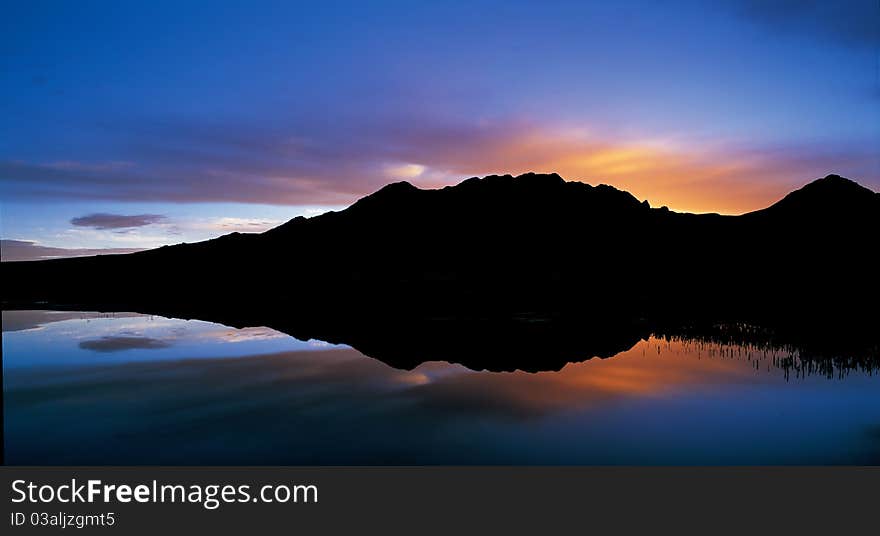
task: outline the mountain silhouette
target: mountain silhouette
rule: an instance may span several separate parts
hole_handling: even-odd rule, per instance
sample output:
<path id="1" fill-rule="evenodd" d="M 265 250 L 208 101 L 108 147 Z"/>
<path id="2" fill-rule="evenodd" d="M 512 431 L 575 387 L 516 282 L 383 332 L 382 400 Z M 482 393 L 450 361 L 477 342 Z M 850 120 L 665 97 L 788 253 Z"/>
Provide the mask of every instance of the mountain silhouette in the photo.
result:
<path id="1" fill-rule="evenodd" d="M 871 215 L 872 211 L 876 211 L 880 198 L 880 193 L 876 193 L 851 180 L 835 175 L 830 175 L 817 180 L 787 195 L 780 201 L 765 209 L 748 214 L 748 218 L 758 216 L 808 218 L 814 219 L 831 217 L 844 220 L 857 219 Z"/>
<path id="2" fill-rule="evenodd" d="M 231 234 L 199 243 L 170 246 L 131 254 L 0 264 L 4 283 L 4 308 L 76 308 L 92 310 L 127 310 L 220 321 L 232 325 L 267 325 L 298 336 L 351 344 L 392 364 L 408 368 L 419 362 L 401 341 L 421 342 L 479 368 L 555 369 L 570 360 L 615 353 L 652 332 L 675 333 L 699 331 L 711 339 L 716 325 L 761 325 L 762 343 L 803 348 L 818 356 L 840 353 L 877 356 L 878 286 L 874 256 L 880 220 L 880 195 L 836 174 L 812 182 L 765 209 L 739 216 L 679 213 L 647 203 L 611 186 L 564 181 L 558 174 L 529 174 L 469 178 L 457 185 L 428 191 L 404 182 L 390 184 L 341 211 L 308 218 L 299 217 L 261 234 Z"/>

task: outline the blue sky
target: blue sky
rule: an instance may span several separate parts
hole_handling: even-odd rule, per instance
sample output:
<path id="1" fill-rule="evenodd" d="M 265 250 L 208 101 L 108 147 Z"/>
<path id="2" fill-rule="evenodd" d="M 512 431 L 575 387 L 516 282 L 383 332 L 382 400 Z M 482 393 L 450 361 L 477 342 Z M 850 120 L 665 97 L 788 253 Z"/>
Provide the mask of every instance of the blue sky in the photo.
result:
<path id="1" fill-rule="evenodd" d="M 617 2 L 90 2 L 20 2 L 7 4 L 0 39 L 0 237 L 60 248 L 148 247 L 207 238 L 233 230 L 257 231 L 295 216 L 339 208 L 395 179 L 427 187 L 453 184 L 469 176 L 503 172 L 556 171 L 571 180 L 613 184 L 653 203 L 681 210 L 739 213 L 760 208 L 808 181 L 836 171 L 876 190 L 880 185 L 880 6 L 873 0 L 841 2 L 722 0 L 717 3 L 625 1 Z M 120 215 L 119 226 L 141 214 L 162 216 L 144 225 L 98 229 L 70 222 L 94 214 Z"/>

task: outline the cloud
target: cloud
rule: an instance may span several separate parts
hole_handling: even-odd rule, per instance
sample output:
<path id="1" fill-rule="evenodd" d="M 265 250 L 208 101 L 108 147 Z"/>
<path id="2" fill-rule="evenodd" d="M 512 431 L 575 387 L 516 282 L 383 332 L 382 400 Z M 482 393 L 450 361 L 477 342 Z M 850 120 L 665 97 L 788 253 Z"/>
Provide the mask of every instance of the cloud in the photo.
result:
<path id="1" fill-rule="evenodd" d="M 80 217 L 73 218 L 70 223 L 75 226 L 84 227 L 88 227 L 99 230 L 120 229 L 146 226 L 163 221 L 167 218 L 163 215 L 151 214 L 129 215 L 124 215 L 104 213 L 95 213 Z"/>
<path id="2" fill-rule="evenodd" d="M 121 254 L 141 251 L 141 248 L 106 248 L 88 249 L 84 248 L 72 249 L 43 246 L 33 241 L 2 239 L 0 243 L 0 258 L 3 262 L 39 260 L 55 258 L 73 257 L 106 254 Z"/>
<path id="3" fill-rule="evenodd" d="M 793 188 L 832 172 L 851 177 L 870 186 L 880 185 L 880 162 L 873 147 L 811 143 L 775 147 L 695 141 L 685 143 L 663 136 L 634 139 L 611 132 L 597 133 L 581 125 L 565 125 L 518 119 L 453 119 L 429 116 L 388 117 L 350 120 L 344 130 L 307 120 L 286 126 L 149 121 L 125 128 L 129 149 L 123 160 L 145 163 L 127 166 L 101 165 L 64 166 L 16 161 L 0 162 L 0 192 L 6 200 L 91 199 L 123 201 L 228 202 L 282 205 L 345 205 L 393 180 L 408 179 L 420 186 L 437 187 L 456 183 L 467 177 L 494 173 L 557 172 L 569 180 L 609 184 L 628 190 L 653 205 L 688 211 L 738 213 L 765 207 Z"/>
<path id="4" fill-rule="evenodd" d="M 396 165 L 389 165 L 385 167 L 385 175 L 391 180 L 412 179 L 421 176 L 425 171 L 426 167 L 418 164 L 400 164 Z"/>
<path id="5" fill-rule="evenodd" d="M 104 353 L 116 352 L 134 349 L 160 349 L 170 347 L 170 343 L 164 340 L 146 337 L 136 336 L 105 336 L 98 339 L 87 340 L 80 342 L 78 346 L 83 349 Z"/>
<path id="6" fill-rule="evenodd" d="M 277 226 L 284 222 L 284 220 L 256 218 L 220 217 L 221 218 L 204 219 L 182 222 L 179 227 L 188 231 L 205 231 L 227 233 L 236 232 L 249 233 L 262 232 Z"/>
<path id="7" fill-rule="evenodd" d="M 46 167 L 55 169 L 66 170 L 95 171 L 114 171 L 127 168 L 133 166 L 132 162 L 114 161 L 91 163 L 67 160 L 69 161 L 57 161 L 46 164 Z"/>
<path id="8" fill-rule="evenodd" d="M 731 0 L 730 3 L 738 14 L 755 23 L 775 32 L 800 35 L 812 40 L 821 38 L 849 46 L 874 48 L 880 44 L 880 4 L 875 0 L 849 0 L 841 1 L 805 0 Z"/>

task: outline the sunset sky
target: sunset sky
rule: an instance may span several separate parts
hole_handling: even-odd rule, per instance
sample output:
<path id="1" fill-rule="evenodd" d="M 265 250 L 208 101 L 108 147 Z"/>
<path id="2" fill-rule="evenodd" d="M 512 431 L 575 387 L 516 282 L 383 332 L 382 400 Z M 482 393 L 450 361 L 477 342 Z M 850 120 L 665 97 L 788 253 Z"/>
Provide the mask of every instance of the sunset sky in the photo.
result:
<path id="1" fill-rule="evenodd" d="M 261 231 L 294 217 L 341 208 L 390 181 L 407 180 L 421 187 L 434 187 L 489 173 L 558 172 L 568 180 L 612 184 L 656 205 L 684 211 L 740 213 L 761 208 L 817 177 L 838 173 L 880 190 L 880 8 L 875 0 L 833 2 L 732 0 L 702 1 L 530 2 L 473 0 L 466 2 L 16 2 L 4 4 L 0 48 L 0 227 L 5 261 L 13 249 L 24 258 L 106 248 L 142 248 L 203 239 L 234 231 Z"/>

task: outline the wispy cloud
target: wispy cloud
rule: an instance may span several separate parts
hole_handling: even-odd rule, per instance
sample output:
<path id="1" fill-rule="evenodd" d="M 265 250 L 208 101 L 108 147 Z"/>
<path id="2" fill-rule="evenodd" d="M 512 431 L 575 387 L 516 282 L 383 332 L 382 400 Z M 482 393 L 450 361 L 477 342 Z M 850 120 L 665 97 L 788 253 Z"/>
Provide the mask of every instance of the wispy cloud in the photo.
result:
<path id="1" fill-rule="evenodd" d="M 425 166 L 417 164 L 393 164 L 385 166 L 385 174 L 388 178 L 394 180 L 413 179 L 422 175 L 425 171 Z"/>
<path id="2" fill-rule="evenodd" d="M 178 225 L 178 229 L 189 231 L 205 231 L 225 233 L 235 232 L 252 233 L 265 231 L 281 224 L 284 220 L 253 218 L 219 217 L 220 218 L 198 219 L 180 222 Z"/>
<path id="3" fill-rule="evenodd" d="M 82 227 L 87 227 L 99 230 L 118 229 L 141 227 L 161 222 L 167 218 L 163 215 L 151 214 L 127 215 L 104 213 L 95 213 L 71 219 L 71 225 Z"/>
<path id="4" fill-rule="evenodd" d="M 53 169 L 66 170 L 90 171 L 92 172 L 117 171 L 132 167 L 134 163 L 122 161 L 90 162 L 84 162 L 78 161 L 66 160 L 64 161 L 58 161 L 47 163 L 46 167 Z"/>

